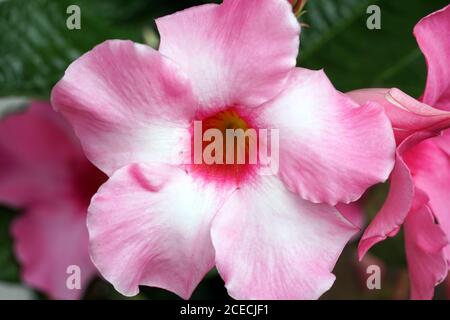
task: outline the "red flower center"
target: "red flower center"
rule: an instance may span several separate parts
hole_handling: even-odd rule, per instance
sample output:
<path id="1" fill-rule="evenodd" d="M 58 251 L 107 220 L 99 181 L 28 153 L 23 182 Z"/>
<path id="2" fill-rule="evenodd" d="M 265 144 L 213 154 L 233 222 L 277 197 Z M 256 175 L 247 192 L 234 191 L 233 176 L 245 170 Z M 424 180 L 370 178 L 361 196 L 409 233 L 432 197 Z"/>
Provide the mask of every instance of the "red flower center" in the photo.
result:
<path id="1" fill-rule="evenodd" d="M 251 125 L 249 120 L 241 115 L 236 108 L 231 107 L 200 120 L 194 121 L 192 126 L 191 143 L 191 161 L 190 170 L 193 175 L 200 176 L 205 179 L 223 184 L 229 184 L 230 183 L 239 185 L 242 181 L 249 178 L 254 174 L 258 161 L 258 133 Z"/>

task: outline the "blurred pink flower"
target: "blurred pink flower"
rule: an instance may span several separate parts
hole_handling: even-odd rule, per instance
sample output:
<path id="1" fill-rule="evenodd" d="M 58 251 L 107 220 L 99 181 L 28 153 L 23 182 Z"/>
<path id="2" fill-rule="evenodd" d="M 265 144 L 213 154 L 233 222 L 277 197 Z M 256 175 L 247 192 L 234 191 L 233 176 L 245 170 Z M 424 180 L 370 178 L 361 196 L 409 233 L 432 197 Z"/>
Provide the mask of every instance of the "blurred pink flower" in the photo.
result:
<path id="1" fill-rule="evenodd" d="M 434 292 L 434 287 L 446 277 L 448 271 L 450 226 L 450 132 L 446 131 L 440 135 L 443 130 L 450 127 L 450 69 L 447 64 L 450 59 L 450 5 L 422 19 L 414 28 L 414 33 L 428 64 L 428 77 L 424 93 L 419 102 L 397 89 L 364 89 L 348 93 L 357 102 L 375 101 L 383 105 L 392 123 L 398 147 L 396 164 L 390 179 L 390 191 L 384 206 L 365 231 L 359 246 L 360 259 L 375 244 L 389 237 L 395 236 L 403 223 L 405 235 L 406 249 L 411 285 L 411 299 L 432 299 Z"/>
<path id="2" fill-rule="evenodd" d="M 86 225 L 86 212 L 91 197 L 105 178 L 102 173 L 90 164 L 84 155 L 78 141 L 65 121 L 53 111 L 49 103 L 33 102 L 26 112 L 9 115 L 0 121 L 0 203 L 23 210 L 19 217 L 13 222 L 12 229 L 15 254 L 21 265 L 22 278 L 28 285 L 41 291 L 56 299 L 75 299 L 80 298 L 89 281 L 97 273 L 88 254 L 88 237 Z M 66 269 L 72 265 L 80 266 L 81 276 L 81 290 L 67 288 L 66 281 L 69 276 Z"/>
<path id="3" fill-rule="evenodd" d="M 127 41 L 111 40 L 98 46 L 73 63 L 52 92 L 52 103 L 73 125 L 89 159 L 111 177 L 92 199 L 88 217 L 91 255 L 100 273 L 126 296 L 137 295 L 140 285 L 162 287 L 188 299 L 205 274 L 216 264 L 231 297 L 245 299 L 316 299 L 332 285 L 335 277 L 331 272 L 342 249 L 357 229 L 334 208 L 337 203 L 355 201 L 370 186 L 387 178 L 393 166 L 395 145 L 390 124 L 382 109 L 370 103 L 361 107 L 343 94 L 335 90 L 323 72 L 296 68 L 300 28 L 287 0 L 225 0 L 222 5 L 211 4 L 188 9 L 156 20 L 162 41 L 158 52 L 146 46 Z M 259 175 L 260 165 L 181 165 L 173 162 L 173 155 L 186 156 L 193 142 L 190 134 L 194 120 L 205 122 L 208 126 L 222 129 L 226 127 L 280 129 L 280 166 L 278 175 Z"/>

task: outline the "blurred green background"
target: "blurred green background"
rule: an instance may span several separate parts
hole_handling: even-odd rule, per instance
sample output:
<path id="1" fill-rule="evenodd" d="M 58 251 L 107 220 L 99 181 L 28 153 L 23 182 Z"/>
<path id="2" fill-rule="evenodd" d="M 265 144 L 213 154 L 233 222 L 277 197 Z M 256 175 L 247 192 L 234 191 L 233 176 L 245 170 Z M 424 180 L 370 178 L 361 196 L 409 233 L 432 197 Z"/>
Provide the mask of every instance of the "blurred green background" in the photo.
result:
<path id="1" fill-rule="evenodd" d="M 139 42 L 155 42 L 157 35 L 153 19 L 195 5 L 212 1 L 200 0 L 169 1 L 154 0 L 0 0 L 0 100 L 0 109 L 12 107 L 5 97 L 21 97 L 29 99 L 48 99 L 52 87 L 62 76 L 68 65 L 79 56 L 106 39 L 129 39 Z M 301 46 L 298 62 L 300 66 L 315 69 L 323 68 L 334 84 L 341 91 L 367 87 L 397 87 L 414 96 L 421 96 L 426 77 L 425 62 L 412 34 L 413 26 L 424 16 L 446 5 L 449 1 L 439 0 L 309 0 L 300 21 L 309 25 L 302 29 Z M 384 299 L 407 298 L 408 285 L 402 239 L 400 235 L 383 243 L 372 250 L 373 258 L 384 266 L 382 290 L 369 291 L 365 285 L 364 264 L 357 264 L 355 254 L 356 242 L 349 244 L 340 259 L 335 271 L 337 280 L 333 288 L 323 298 L 343 299 L 378 298 Z M 0 207 L 0 282 L 19 282 L 19 267 L 14 259 L 8 232 L 10 222 L 17 213 Z M 228 298 L 222 282 L 215 272 L 211 272 L 194 293 L 193 299 L 224 299 Z M 108 284 L 99 279 L 92 283 L 86 295 L 87 299 L 109 298 L 118 299 L 123 298 Z M 384 200 L 387 186 L 378 186 L 369 192 L 365 202 L 368 219 L 374 214 Z M 81 30 L 68 30 L 66 26 L 67 6 L 77 4 L 81 9 Z M 381 30 L 369 30 L 366 26 L 367 15 L 366 10 L 371 3 L 381 7 Z M 160 289 L 142 288 L 142 293 L 134 299 L 160 299 L 177 297 Z M 439 288 L 435 297 L 444 298 L 443 289 Z M 41 299 L 45 297 L 36 292 Z"/>

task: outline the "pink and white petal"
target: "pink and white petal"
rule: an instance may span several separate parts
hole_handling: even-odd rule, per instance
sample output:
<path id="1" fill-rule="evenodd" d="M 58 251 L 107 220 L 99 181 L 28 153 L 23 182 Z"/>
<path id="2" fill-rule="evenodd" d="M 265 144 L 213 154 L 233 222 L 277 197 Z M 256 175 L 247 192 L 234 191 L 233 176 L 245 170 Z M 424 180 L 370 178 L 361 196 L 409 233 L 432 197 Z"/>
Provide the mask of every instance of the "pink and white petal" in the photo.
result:
<path id="1" fill-rule="evenodd" d="M 117 291 L 127 296 L 137 295 L 140 285 L 159 287 L 173 292 L 185 299 L 189 298 L 195 288 L 204 276 L 214 265 L 214 250 L 211 243 L 210 234 L 211 219 L 220 207 L 226 192 L 219 194 L 217 190 L 195 183 L 185 171 L 175 167 L 148 166 L 133 164 L 117 171 L 99 190 L 92 200 L 88 216 L 91 257 L 104 278 L 113 284 Z"/>
<path id="2" fill-rule="evenodd" d="M 70 201 L 55 201 L 51 203 L 43 203 L 27 210 L 15 220 L 12 226 L 12 234 L 14 241 L 14 250 L 17 258 L 22 267 L 22 278 L 28 285 L 45 293 L 53 299 L 77 299 L 81 298 L 89 283 L 96 274 L 96 270 L 90 259 L 88 251 L 88 236 L 86 224 L 86 209 Z M 76 266 L 80 268 L 80 289 L 69 289 L 66 283 L 71 273 L 67 274 L 69 266 Z"/>
<path id="3" fill-rule="evenodd" d="M 334 205 L 340 202 L 347 203 L 357 200 L 367 188 L 372 185 L 386 180 L 394 165 L 395 143 L 391 126 L 381 106 L 369 103 L 363 106 L 357 104 L 347 96 L 335 90 L 323 71 L 315 71 L 299 68 L 292 72 L 287 89 L 275 99 L 261 107 L 261 111 L 259 127 L 278 129 L 280 138 L 280 165 L 279 174 L 290 190 L 298 193 L 305 199 L 316 203 L 323 202 Z"/>
<path id="4" fill-rule="evenodd" d="M 204 108 L 221 108 L 234 105 L 249 106 L 257 106 L 276 96 L 282 89 L 288 77 L 289 72 L 295 67 L 298 52 L 300 27 L 287 0 L 224 0 L 222 5 L 211 4 L 195 7 L 156 20 L 161 39 L 159 51 L 179 64 L 191 80 L 196 94 Z"/>
<path id="5" fill-rule="evenodd" d="M 185 147 L 190 145 L 188 128 L 194 114 L 197 103 L 193 97 L 190 83 L 177 66 L 150 47 L 134 43 L 130 41 L 110 40 L 99 45 L 70 65 L 65 74 L 52 91 L 52 103 L 55 109 L 63 114 L 71 123 L 80 139 L 88 158 L 98 167 L 109 175 L 122 166 L 135 162 L 158 162 L 169 163 L 178 161 L 177 156 L 186 151 Z"/>
<path id="6" fill-rule="evenodd" d="M 28 109 L 22 112 L 9 115 L 0 121 L 0 202 L 17 207 L 23 207 L 37 200 L 48 199 L 53 199 L 55 195 L 66 194 L 71 187 L 71 171 L 70 166 L 82 156 L 81 148 L 75 136 L 66 122 L 56 113 L 52 109 L 50 104 L 42 102 L 33 102 Z"/>
<path id="7" fill-rule="evenodd" d="M 352 99 L 361 104 L 367 103 L 369 101 L 375 102 L 383 106 L 393 127 L 397 143 L 399 144 L 407 137 L 416 132 L 425 130 L 437 132 L 450 127 L 450 112 L 443 111 L 432 107 L 421 102 L 411 97 L 400 90 L 395 88 L 391 89 L 377 89 L 363 89 L 352 91 L 347 93 Z"/>
<path id="8" fill-rule="evenodd" d="M 422 141 L 433 136 L 431 132 L 417 132 L 406 139 L 400 144 L 397 150 L 397 156 L 395 165 L 390 177 L 390 189 L 386 200 L 381 209 L 366 229 L 360 241 L 358 248 L 359 259 L 361 260 L 368 250 L 374 245 L 384 240 L 388 237 L 392 237 L 396 235 L 414 204 L 414 198 L 422 198 L 422 196 L 416 192 L 413 179 L 409 169 L 402 156 L 410 149 Z"/>
<path id="9" fill-rule="evenodd" d="M 409 273 L 411 285 L 411 299 L 432 299 L 434 294 L 434 287 L 443 281 L 447 275 L 448 269 L 447 261 L 444 250 L 448 245 L 448 239 L 439 225 L 435 223 L 433 215 L 428 206 L 425 205 L 410 213 L 405 221 L 405 242 Z"/>
<path id="10" fill-rule="evenodd" d="M 437 108 L 450 111 L 450 69 L 448 66 L 448 61 L 450 58 L 450 5 L 447 5 L 446 7 L 429 15 L 421 20 L 414 28 L 414 33 L 420 48 L 425 56 L 428 68 L 428 76 L 425 91 L 423 97 L 423 102 Z"/>
<path id="11" fill-rule="evenodd" d="M 323 204 L 314 204 L 287 190 L 282 182 L 275 176 L 263 176 L 260 180 L 236 190 L 213 220 L 211 232 L 213 243 L 216 253 L 216 266 L 225 283 L 229 294 L 235 299 L 317 299 L 332 286 L 335 277 L 331 272 L 344 246 L 358 230 L 333 207 Z"/>

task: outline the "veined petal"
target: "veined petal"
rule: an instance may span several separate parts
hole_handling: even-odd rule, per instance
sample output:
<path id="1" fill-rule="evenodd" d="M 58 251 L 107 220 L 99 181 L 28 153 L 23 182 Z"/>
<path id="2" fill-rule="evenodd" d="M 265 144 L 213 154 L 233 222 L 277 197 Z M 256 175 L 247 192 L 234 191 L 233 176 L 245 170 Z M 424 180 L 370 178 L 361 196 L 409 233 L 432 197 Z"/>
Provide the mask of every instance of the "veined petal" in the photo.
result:
<path id="1" fill-rule="evenodd" d="M 184 170 L 167 166 L 149 166 L 134 164 L 118 170 L 93 198 L 89 210 L 88 221 L 91 255 L 94 263 L 106 280 L 112 283 L 119 292 L 127 296 L 136 295 L 139 291 L 138 286 L 143 285 L 159 287 L 174 292 L 186 300 L 203 277 L 214 265 L 214 252 L 210 237 L 210 223 L 226 195 L 226 191 L 220 194 L 215 190 L 196 184 Z"/>
<path id="2" fill-rule="evenodd" d="M 65 74 L 52 91 L 52 103 L 55 109 L 63 113 L 72 125 L 80 139 L 87 156 L 95 165 L 109 175 L 119 168 L 134 162 L 154 163 L 159 162 L 166 163 L 179 162 L 180 153 L 188 152 L 185 148 L 190 146 L 188 129 L 196 108 L 197 103 L 193 97 L 190 83 L 175 65 L 152 48 L 129 41 L 111 40 L 99 45 L 70 65 Z"/>
<path id="3" fill-rule="evenodd" d="M 264 176 L 253 184 L 243 186 L 234 192 L 230 199 L 226 202 L 213 221 L 211 233 L 216 255 L 216 266 L 226 285 L 229 294 L 235 299 L 316 299 L 331 287 L 335 278 L 331 272 L 344 246 L 358 230 L 333 207 L 323 204 L 314 204 L 287 190 L 281 181 L 275 176 Z"/>
<path id="4" fill-rule="evenodd" d="M 278 128 L 280 137 L 280 175 L 290 190 L 299 193 L 303 198 L 316 203 L 325 202 L 334 205 L 339 202 L 348 203 L 357 200 L 367 188 L 376 183 L 384 181 L 388 178 L 394 163 L 395 142 L 389 121 L 380 105 L 369 104 L 360 106 L 343 94 L 335 90 L 323 71 L 313 71 L 299 68 L 292 72 L 288 87 L 275 99 L 261 107 L 260 127 Z"/>
<path id="5" fill-rule="evenodd" d="M 425 56 L 428 68 L 428 74 L 426 87 L 423 98 L 423 102 L 440 109 L 450 110 L 450 69 L 447 64 L 450 58 L 450 5 L 447 5 L 446 7 L 429 15 L 421 20 L 414 28 L 414 34 L 422 51 Z"/>
<path id="6" fill-rule="evenodd" d="M 220 5 L 210 4 L 191 8 L 156 20 L 161 37 L 160 52 L 179 64 L 191 80 L 196 94 L 204 108 L 221 108 L 234 105 L 256 106 L 276 96 L 282 89 L 290 72 L 295 66 L 298 52 L 300 28 L 289 3 L 284 0 L 226 0 Z"/>

